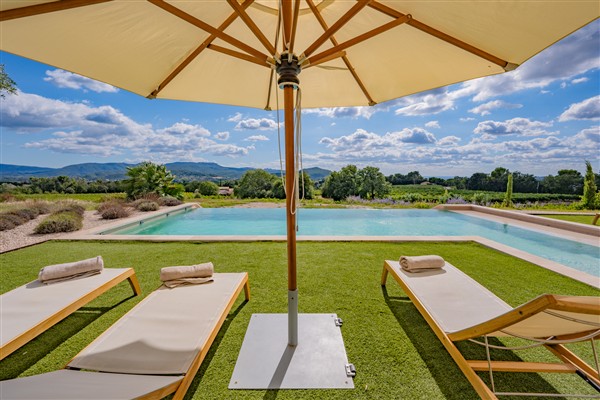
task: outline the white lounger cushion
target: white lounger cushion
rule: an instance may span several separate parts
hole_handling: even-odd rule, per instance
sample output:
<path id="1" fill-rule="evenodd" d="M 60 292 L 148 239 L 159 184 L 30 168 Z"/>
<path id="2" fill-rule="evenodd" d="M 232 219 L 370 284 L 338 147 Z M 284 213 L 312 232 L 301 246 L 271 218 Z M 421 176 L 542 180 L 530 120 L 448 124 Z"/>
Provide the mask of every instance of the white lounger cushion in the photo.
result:
<path id="1" fill-rule="evenodd" d="M 512 307 L 497 297 L 487 289 L 452 265 L 446 262 L 444 268 L 413 273 L 407 272 L 400 267 L 399 262 L 387 260 L 386 262 L 391 266 L 406 284 L 417 296 L 430 315 L 434 317 L 439 326 L 447 333 L 455 332 L 487 321 L 513 309 Z"/>
<path id="2" fill-rule="evenodd" d="M 245 274 L 239 273 L 215 273 L 213 282 L 197 285 L 180 286 L 172 289 L 162 287 L 152 293 L 117 322 L 71 361 L 67 367 L 97 371 L 130 374 L 152 374 L 156 375 L 185 374 L 227 306 L 235 289 L 244 278 Z"/>
<path id="3" fill-rule="evenodd" d="M 105 268 L 101 274 L 47 285 L 37 280 L 19 287 L 0 296 L 0 316 L 1 326 L 0 341 L 2 347 L 20 335 L 46 320 L 88 294 L 92 292 L 129 269 L 130 268 Z"/>
<path id="4" fill-rule="evenodd" d="M 0 382 L 1 398 L 5 400 L 20 399 L 70 400 L 93 399 L 101 400 L 133 399 L 138 397 L 142 394 L 149 393 L 163 388 L 182 379 L 182 376 L 157 376 L 135 375 L 101 373 L 65 370 L 60 370 L 53 372 Z"/>

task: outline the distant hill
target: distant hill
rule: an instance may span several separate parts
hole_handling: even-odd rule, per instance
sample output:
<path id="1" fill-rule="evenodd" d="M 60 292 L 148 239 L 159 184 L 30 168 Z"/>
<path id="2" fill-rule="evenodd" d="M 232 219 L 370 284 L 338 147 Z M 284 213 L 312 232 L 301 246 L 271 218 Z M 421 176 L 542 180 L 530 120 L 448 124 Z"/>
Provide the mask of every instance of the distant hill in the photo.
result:
<path id="1" fill-rule="evenodd" d="M 84 163 L 66 166 L 61 168 L 47 168 L 31 166 L 25 166 L 6 164 L 0 164 L 0 181 L 7 182 L 20 182 L 25 181 L 32 177 L 45 177 L 68 176 L 74 178 L 83 178 L 89 180 L 101 179 L 106 180 L 118 180 L 125 179 L 127 168 L 137 164 L 117 163 Z M 226 167 L 210 162 L 176 162 L 164 164 L 178 179 L 184 181 L 197 180 L 217 180 L 238 179 L 246 172 L 255 168 L 245 167 L 238 168 L 232 167 Z M 325 178 L 331 171 L 316 167 L 305 170 L 313 180 L 317 181 Z M 279 174 L 279 170 L 266 169 L 270 173 Z"/>

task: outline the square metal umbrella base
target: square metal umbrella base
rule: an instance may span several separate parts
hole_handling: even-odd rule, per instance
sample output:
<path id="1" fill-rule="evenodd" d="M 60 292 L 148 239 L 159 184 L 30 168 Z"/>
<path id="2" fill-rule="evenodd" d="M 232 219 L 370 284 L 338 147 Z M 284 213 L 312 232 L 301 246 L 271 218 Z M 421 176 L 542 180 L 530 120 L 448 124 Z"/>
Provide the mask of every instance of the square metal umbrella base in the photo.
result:
<path id="1" fill-rule="evenodd" d="M 228 389 L 354 389 L 353 378 L 346 373 L 348 362 L 340 327 L 336 325 L 337 314 L 298 314 L 298 345 L 293 347 L 288 345 L 288 314 L 253 314 L 240 351 Z"/>

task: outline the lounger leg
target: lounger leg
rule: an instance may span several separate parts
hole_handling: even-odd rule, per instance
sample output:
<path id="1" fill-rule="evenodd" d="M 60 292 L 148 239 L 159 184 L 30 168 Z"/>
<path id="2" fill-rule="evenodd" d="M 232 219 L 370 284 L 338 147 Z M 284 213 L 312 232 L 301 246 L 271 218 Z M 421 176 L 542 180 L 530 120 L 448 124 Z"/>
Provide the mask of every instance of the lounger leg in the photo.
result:
<path id="1" fill-rule="evenodd" d="M 599 371 L 597 371 L 576 355 L 572 352 L 562 345 L 546 345 L 545 347 L 547 348 L 558 357 L 565 362 L 574 366 L 586 375 L 588 376 L 588 378 L 596 383 L 596 385 L 600 386 L 600 380 Z"/>
<path id="2" fill-rule="evenodd" d="M 388 267 L 387 263 L 384 262 L 383 270 L 381 280 L 381 286 L 386 286 L 387 279 L 388 275 Z"/>
<path id="3" fill-rule="evenodd" d="M 136 295 L 140 295 L 141 293 L 141 289 L 136 274 L 135 276 L 135 272 L 132 272 L 132 275 L 129 276 L 128 279 L 129 282 L 131 287 L 135 294 Z"/>
<path id="4" fill-rule="evenodd" d="M 244 285 L 245 299 L 247 301 L 251 300 L 250 299 L 250 291 L 249 282 L 247 278 Z"/>

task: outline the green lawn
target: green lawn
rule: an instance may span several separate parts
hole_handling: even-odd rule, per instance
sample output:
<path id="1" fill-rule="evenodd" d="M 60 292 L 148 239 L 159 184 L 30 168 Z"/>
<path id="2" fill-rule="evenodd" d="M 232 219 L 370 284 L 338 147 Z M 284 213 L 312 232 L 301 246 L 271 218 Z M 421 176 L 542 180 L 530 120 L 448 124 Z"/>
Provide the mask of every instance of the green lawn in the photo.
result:
<path id="1" fill-rule="evenodd" d="M 551 215 L 547 214 L 545 215 L 538 215 L 538 216 L 555 219 L 562 220 L 579 223 L 584 224 L 592 225 L 594 217 L 593 215 L 567 215 L 557 214 Z M 600 225 L 597 221 L 596 225 Z"/>
<path id="2" fill-rule="evenodd" d="M 212 261 L 217 272 L 249 271 L 252 297 L 248 303 L 238 300 L 211 349 L 190 389 L 187 398 L 206 399 L 474 399 L 478 397 L 418 312 L 392 279 L 384 290 L 379 284 L 384 259 L 398 259 L 400 255 L 439 254 L 481 283 L 512 305 L 518 305 L 542 293 L 600 295 L 600 291 L 531 264 L 473 243 L 298 243 L 298 272 L 300 313 L 337 313 L 344 321 L 342 331 L 349 360 L 357 367 L 354 390 L 248 391 L 229 391 L 227 387 L 252 313 L 285 313 L 287 309 L 286 243 L 210 243 L 48 242 L 43 244 L 0 255 L 0 289 L 2 293 L 35 279 L 40 268 L 45 265 L 102 255 L 107 267 L 135 267 L 144 296 L 159 286 L 160 267 Z M 132 296 L 128 283 L 122 283 L 0 362 L 0 380 L 31 375 L 60 369 L 83 348 L 141 299 Z M 519 377 L 499 373 L 495 376 L 498 390 L 567 391 L 595 393 L 576 376 L 527 374 Z M 504 359 L 551 360 L 545 351 L 539 349 L 520 353 L 505 352 Z M 483 350 L 465 342 L 460 348 L 467 353 L 485 357 Z M 590 347 L 577 346 L 577 350 L 588 362 L 592 357 Z"/>

